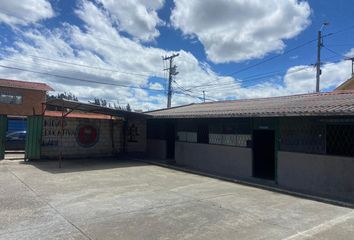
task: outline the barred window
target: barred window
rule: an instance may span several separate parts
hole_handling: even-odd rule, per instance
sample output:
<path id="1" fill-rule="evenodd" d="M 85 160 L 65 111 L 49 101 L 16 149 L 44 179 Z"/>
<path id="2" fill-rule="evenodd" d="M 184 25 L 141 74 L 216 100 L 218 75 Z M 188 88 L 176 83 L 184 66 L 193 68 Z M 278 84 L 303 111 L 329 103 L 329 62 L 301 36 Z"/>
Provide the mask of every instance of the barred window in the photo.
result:
<path id="1" fill-rule="evenodd" d="M 182 119 L 177 121 L 177 131 L 176 138 L 177 136 L 177 141 L 189 142 L 196 143 L 197 141 L 197 136 L 198 126 L 195 119 Z"/>
<path id="2" fill-rule="evenodd" d="M 314 153 L 318 153 L 322 154 L 326 152 L 326 143 L 325 128 L 325 124 L 321 123 L 318 119 L 308 118 L 285 118 L 280 120 L 280 150 L 285 151 L 295 152 Z"/>
<path id="3" fill-rule="evenodd" d="M 235 119 L 216 119 L 212 120 L 210 124 L 209 141 L 210 144 L 226 145 L 231 146 L 236 146 L 245 147 L 249 146 L 249 143 L 252 138 L 251 131 L 252 133 L 251 126 L 251 122 L 249 118 L 239 118 Z"/>
<path id="4" fill-rule="evenodd" d="M 331 155 L 350 156 L 354 156 L 354 125 L 341 125 L 337 124 L 339 125 L 327 125 L 326 132 L 326 150 L 327 154 Z"/>
<path id="5" fill-rule="evenodd" d="M 246 147 L 249 145 L 248 143 L 252 138 L 250 134 L 209 134 L 209 143 L 212 144 L 226 145 L 231 146 L 235 146 Z"/>
<path id="6" fill-rule="evenodd" d="M 197 141 L 197 133 L 195 132 L 186 132 L 180 131 L 182 132 L 177 132 L 177 137 L 178 141 L 189 142 L 196 143 Z"/>

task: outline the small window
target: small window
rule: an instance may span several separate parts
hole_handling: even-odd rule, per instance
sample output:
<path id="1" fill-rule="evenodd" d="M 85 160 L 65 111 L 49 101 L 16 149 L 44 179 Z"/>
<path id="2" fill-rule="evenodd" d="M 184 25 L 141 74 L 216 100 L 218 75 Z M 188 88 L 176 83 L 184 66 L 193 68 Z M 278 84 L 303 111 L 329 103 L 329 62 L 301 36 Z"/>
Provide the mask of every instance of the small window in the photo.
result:
<path id="1" fill-rule="evenodd" d="M 22 97 L 21 95 L 8 92 L 0 92 L 0 103 L 9 104 L 22 104 Z"/>

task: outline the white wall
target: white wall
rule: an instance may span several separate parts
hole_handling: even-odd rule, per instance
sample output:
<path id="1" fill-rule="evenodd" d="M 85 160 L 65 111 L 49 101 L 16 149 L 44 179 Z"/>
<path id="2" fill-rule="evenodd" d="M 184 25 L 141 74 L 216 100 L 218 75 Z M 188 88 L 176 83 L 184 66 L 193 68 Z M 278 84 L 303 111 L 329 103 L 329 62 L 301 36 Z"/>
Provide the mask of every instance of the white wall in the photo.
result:
<path id="1" fill-rule="evenodd" d="M 61 146 L 60 136 L 61 126 L 61 118 L 55 117 L 44 117 L 44 123 L 42 136 L 41 157 L 50 157 L 55 158 L 59 156 L 61 149 L 64 156 L 78 157 L 93 156 L 98 156 L 111 155 L 116 152 L 120 152 L 122 149 L 122 120 L 114 120 L 113 131 L 112 130 L 111 120 L 103 119 L 66 118 L 64 121 L 64 132 Z M 78 127 L 83 125 L 94 126 L 98 131 L 98 141 L 93 145 L 88 147 L 82 145 L 77 141 Z M 114 140 L 114 149 L 112 146 L 112 136 Z"/>

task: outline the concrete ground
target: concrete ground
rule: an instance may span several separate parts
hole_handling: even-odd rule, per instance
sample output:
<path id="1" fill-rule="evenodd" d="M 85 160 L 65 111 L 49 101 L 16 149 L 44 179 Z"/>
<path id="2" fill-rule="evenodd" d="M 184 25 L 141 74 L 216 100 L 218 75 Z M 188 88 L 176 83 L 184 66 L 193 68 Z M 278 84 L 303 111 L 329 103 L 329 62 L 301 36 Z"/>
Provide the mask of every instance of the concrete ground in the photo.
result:
<path id="1" fill-rule="evenodd" d="M 25 163 L 19 160 L 0 160 L 0 239 L 121 239 L 125 240 L 134 239 L 269 239 L 354 239 L 354 211 L 349 208 L 340 207 L 219 180 L 132 161 L 102 160 L 82 160 L 64 161 L 62 170 L 57 168 L 57 162 L 52 161 Z"/>

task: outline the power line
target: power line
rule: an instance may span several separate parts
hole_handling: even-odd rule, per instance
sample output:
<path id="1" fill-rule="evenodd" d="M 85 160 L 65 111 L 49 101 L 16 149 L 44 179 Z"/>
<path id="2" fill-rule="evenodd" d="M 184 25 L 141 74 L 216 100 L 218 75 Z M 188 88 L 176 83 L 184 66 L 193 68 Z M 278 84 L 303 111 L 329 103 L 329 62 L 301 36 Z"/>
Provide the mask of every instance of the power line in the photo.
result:
<path id="1" fill-rule="evenodd" d="M 239 87 L 233 87 L 231 86 L 233 86 L 238 83 L 241 84 L 248 83 L 255 83 L 259 82 L 260 79 L 268 78 L 273 76 L 277 76 L 279 74 L 268 74 L 271 73 L 281 73 L 286 74 L 284 73 L 291 74 L 302 71 L 308 69 L 312 66 L 310 65 L 294 70 L 286 71 L 278 71 L 270 72 L 266 74 L 257 74 L 261 76 L 258 77 L 248 78 L 245 80 L 239 82 L 235 82 L 226 84 L 215 84 L 217 85 L 212 87 L 206 88 L 206 89 L 210 91 L 212 90 L 216 91 L 216 90 L 220 91 L 224 89 L 224 88 L 228 88 L 235 89 L 239 89 L 244 88 L 244 85 Z M 195 87 L 191 87 L 189 90 L 195 89 Z M 254 75 L 252 76 L 256 76 L 258 75 Z"/>
<path id="2" fill-rule="evenodd" d="M 341 57 L 344 58 L 348 58 L 348 57 L 333 50 L 328 48 L 329 47 L 323 46 L 325 49 L 332 53 L 336 54 L 336 55 Z"/>
<path id="3" fill-rule="evenodd" d="M 140 87 L 134 86 L 121 84 L 115 83 L 100 82 L 100 81 L 85 79 L 73 77 L 65 76 L 57 74 L 50 73 L 32 70 L 16 67 L 8 66 L 0 64 L 0 67 L 8 69 L 33 73 L 45 75 L 54 77 L 72 80 L 77 81 L 106 85 L 121 87 L 129 88 L 146 90 L 149 91 L 164 92 L 164 90 L 159 89 L 155 89 L 144 87 L 138 86 Z"/>
<path id="4" fill-rule="evenodd" d="M 306 42 L 296 46 L 278 55 L 273 56 L 265 59 L 264 60 L 254 64 L 241 69 L 230 73 L 229 74 L 225 74 L 225 76 L 221 77 L 216 77 L 216 79 L 220 79 L 228 77 L 232 77 L 234 75 L 245 71 L 250 69 L 268 62 L 285 55 L 296 50 L 306 46 L 318 40 L 319 39 L 315 38 Z M 335 32 L 329 33 L 322 36 L 322 39 L 327 37 L 334 36 L 334 35 L 349 31 L 354 30 L 354 25 L 342 29 Z M 199 85 L 202 87 L 205 85 Z M 199 86 L 194 86 L 197 87 Z"/>
<path id="5" fill-rule="evenodd" d="M 129 75 L 141 76 L 148 77 L 153 77 L 151 76 L 160 77 L 155 73 L 151 73 L 151 75 L 133 72 L 122 71 L 114 69 L 98 67 L 82 64 L 71 62 L 50 58 L 34 55 L 28 54 L 24 54 L 24 56 L 28 56 L 35 59 L 41 59 L 54 62 L 60 63 L 62 64 L 76 66 L 89 68 L 93 69 L 106 71 L 119 73 Z M 1 49 L 4 51 L 15 53 L 19 53 L 15 51 L 11 51 L 6 49 Z"/>

